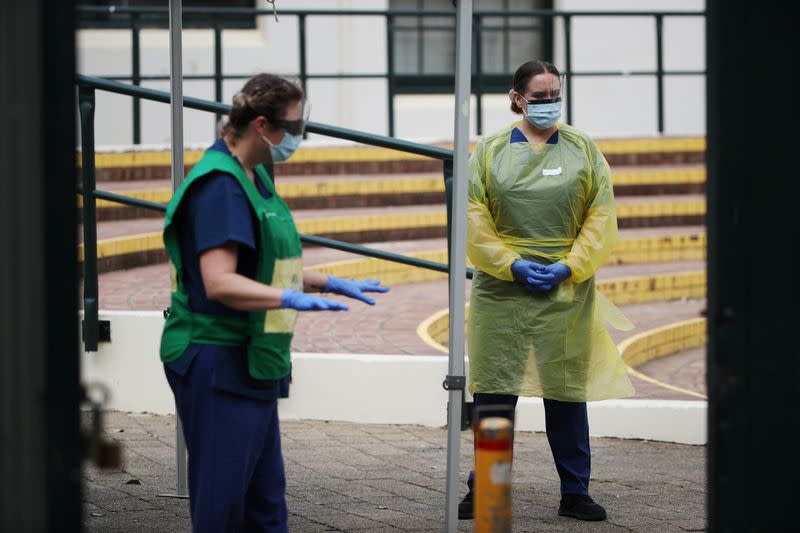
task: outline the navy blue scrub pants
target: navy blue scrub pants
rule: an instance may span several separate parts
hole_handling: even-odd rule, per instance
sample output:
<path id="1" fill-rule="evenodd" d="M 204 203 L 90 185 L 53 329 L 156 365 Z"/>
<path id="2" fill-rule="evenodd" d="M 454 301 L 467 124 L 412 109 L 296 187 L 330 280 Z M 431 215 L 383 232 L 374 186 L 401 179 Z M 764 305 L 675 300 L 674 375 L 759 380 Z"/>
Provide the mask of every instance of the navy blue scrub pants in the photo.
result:
<path id="1" fill-rule="evenodd" d="M 214 358 L 199 355 L 186 375 L 182 376 L 167 368 L 166 375 L 175 396 L 178 413 L 181 417 L 188 453 L 188 478 L 193 533 L 245 532 L 288 533 L 284 465 L 281 452 L 277 400 L 259 401 L 217 390 L 212 386 Z"/>
<path id="2" fill-rule="evenodd" d="M 589 442 L 587 409 L 585 402 L 566 402 L 544 399 L 546 430 L 547 436 L 561 483 L 561 494 L 575 494 L 588 495 L 588 487 L 590 476 L 591 456 Z M 475 407 L 494 405 L 510 405 L 516 407 L 518 397 L 513 395 L 477 393 L 473 395 Z M 473 487 L 474 471 L 471 471 L 468 480 L 468 486 L 471 491 Z"/>

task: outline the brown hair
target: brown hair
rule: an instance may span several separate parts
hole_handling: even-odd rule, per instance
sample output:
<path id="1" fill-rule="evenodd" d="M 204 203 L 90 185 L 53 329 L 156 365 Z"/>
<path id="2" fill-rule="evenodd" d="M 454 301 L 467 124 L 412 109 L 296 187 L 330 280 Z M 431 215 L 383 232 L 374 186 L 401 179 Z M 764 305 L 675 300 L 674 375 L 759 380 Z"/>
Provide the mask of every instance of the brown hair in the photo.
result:
<path id="1" fill-rule="evenodd" d="M 537 75 L 545 73 L 553 74 L 557 77 L 560 77 L 560 73 L 554 65 L 546 61 L 540 60 L 531 60 L 521 65 L 514 74 L 512 84 L 513 90 L 523 96 L 526 87 L 530 80 Z M 518 114 L 524 114 L 524 112 L 512 99 L 510 108 L 513 113 Z"/>
<path id="2" fill-rule="evenodd" d="M 221 131 L 222 136 L 232 133 L 237 138 L 245 131 L 252 120 L 259 116 L 264 116 L 271 122 L 283 119 L 289 103 L 304 99 L 303 89 L 296 83 L 277 75 L 264 73 L 255 76 L 246 82 L 241 91 L 234 95 L 232 108 L 228 115 L 228 119 Z"/>

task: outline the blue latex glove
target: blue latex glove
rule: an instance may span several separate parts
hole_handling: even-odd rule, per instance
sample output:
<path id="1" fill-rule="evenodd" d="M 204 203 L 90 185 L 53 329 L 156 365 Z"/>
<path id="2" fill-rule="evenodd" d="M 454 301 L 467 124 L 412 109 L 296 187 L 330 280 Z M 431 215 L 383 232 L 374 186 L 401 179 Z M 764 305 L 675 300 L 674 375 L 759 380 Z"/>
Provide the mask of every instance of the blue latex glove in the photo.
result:
<path id="1" fill-rule="evenodd" d="M 555 279 L 552 282 L 553 287 L 558 285 L 567 279 L 571 276 L 571 270 L 568 266 L 563 263 L 553 263 L 545 267 L 545 272 L 554 276 Z"/>
<path id="2" fill-rule="evenodd" d="M 348 306 L 337 301 L 291 289 L 285 289 L 283 293 L 281 303 L 282 307 L 289 308 L 301 311 L 315 311 L 326 310 L 335 311 L 348 310 Z"/>
<path id="3" fill-rule="evenodd" d="M 552 273 L 546 272 L 546 268 L 544 265 L 531 261 L 521 259 L 514 262 L 511 267 L 511 271 L 513 276 L 516 281 L 524 285 L 528 290 L 540 292 L 546 292 L 552 290 L 555 277 Z"/>
<path id="4" fill-rule="evenodd" d="M 376 280 L 368 279 L 364 280 L 344 279 L 329 275 L 328 280 L 323 292 L 332 292 L 360 300 L 370 305 L 374 305 L 376 300 L 363 294 L 365 292 L 375 292 L 384 293 L 390 290 L 388 287 L 380 286 L 380 280 Z"/>

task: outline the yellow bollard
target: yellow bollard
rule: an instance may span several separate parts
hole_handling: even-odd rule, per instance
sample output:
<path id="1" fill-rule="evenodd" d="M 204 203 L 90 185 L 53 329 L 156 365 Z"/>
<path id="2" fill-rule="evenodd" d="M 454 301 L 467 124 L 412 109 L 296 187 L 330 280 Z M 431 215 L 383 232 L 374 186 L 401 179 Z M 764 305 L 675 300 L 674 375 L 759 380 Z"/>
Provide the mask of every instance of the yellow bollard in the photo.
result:
<path id="1" fill-rule="evenodd" d="M 496 417 L 487 417 L 480 421 L 475 436 L 475 474 L 474 501 L 475 533 L 506 533 L 512 530 L 511 480 L 513 424 L 508 418 Z"/>

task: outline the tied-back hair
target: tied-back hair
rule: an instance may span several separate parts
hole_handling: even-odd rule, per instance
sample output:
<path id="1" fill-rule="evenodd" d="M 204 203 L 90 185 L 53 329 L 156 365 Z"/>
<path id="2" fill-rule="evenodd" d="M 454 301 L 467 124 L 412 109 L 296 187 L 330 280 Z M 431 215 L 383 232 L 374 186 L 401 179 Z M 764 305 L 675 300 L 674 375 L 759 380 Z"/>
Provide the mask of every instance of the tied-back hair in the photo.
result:
<path id="1" fill-rule="evenodd" d="M 240 137 L 247 128 L 252 120 L 259 116 L 265 116 L 269 122 L 284 119 L 289 104 L 304 99 L 303 89 L 295 82 L 274 74 L 261 73 L 248 80 L 240 91 L 234 95 L 231 110 L 228 116 L 223 119 L 219 133 L 223 136 L 231 134 L 235 137 Z"/>
<path id="2" fill-rule="evenodd" d="M 513 91 L 517 92 L 518 94 L 523 95 L 526 87 L 530 80 L 537 75 L 545 73 L 550 73 L 560 78 L 560 72 L 553 64 L 543 60 L 531 60 L 521 65 L 514 74 L 512 82 Z M 526 114 L 512 99 L 510 108 L 513 113 L 518 114 Z"/>

